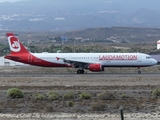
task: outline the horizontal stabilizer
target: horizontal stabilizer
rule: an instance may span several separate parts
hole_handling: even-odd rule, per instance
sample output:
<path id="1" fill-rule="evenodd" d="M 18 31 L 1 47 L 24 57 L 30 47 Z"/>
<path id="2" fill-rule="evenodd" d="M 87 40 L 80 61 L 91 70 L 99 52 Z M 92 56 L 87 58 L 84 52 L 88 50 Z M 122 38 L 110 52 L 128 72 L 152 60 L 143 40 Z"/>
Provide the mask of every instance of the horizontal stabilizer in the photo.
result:
<path id="1" fill-rule="evenodd" d="M 3 58 L 14 60 L 20 60 L 20 57 L 7 55 L 8 56 L 6 56 Z"/>

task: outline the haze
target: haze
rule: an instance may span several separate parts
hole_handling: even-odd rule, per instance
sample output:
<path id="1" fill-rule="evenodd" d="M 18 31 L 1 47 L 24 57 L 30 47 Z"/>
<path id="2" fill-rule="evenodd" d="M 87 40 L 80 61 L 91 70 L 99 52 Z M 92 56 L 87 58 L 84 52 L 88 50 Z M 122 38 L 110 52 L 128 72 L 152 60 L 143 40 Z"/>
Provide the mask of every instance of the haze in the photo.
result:
<path id="1" fill-rule="evenodd" d="M 27 0 L 24 1 L 20 0 L 0 0 L 0 30 L 7 30 L 9 29 L 14 30 L 28 30 L 29 26 L 33 30 L 65 30 L 82 29 L 98 27 L 124 26 L 148 27 L 160 27 L 159 20 L 160 22 L 160 15 L 159 17 L 160 10 L 159 6 L 160 2 L 159 0 L 150 1 L 152 0 L 103 0 L 97 1 L 89 0 L 85 1 L 83 0 L 79 1 L 73 0 Z M 9 2 L 3 2 L 5 1 L 11 1 Z"/>

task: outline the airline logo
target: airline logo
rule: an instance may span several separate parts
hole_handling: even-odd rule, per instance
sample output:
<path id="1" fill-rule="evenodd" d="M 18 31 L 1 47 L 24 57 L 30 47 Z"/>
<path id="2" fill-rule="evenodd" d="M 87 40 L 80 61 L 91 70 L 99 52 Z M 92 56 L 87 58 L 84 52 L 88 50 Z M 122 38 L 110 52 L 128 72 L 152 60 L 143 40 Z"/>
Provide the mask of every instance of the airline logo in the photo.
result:
<path id="1" fill-rule="evenodd" d="M 61 59 L 58 57 L 56 57 L 57 61 L 59 61 Z"/>
<path id="2" fill-rule="evenodd" d="M 56 57 L 57 61 L 62 60 L 66 60 L 63 58 Z"/>
<path id="3" fill-rule="evenodd" d="M 99 56 L 99 60 L 137 60 L 137 55 L 101 55 L 103 56 Z"/>
<path id="4" fill-rule="evenodd" d="M 19 41 L 16 37 L 12 36 L 10 37 L 8 37 L 9 44 L 11 51 L 15 52 L 19 52 L 21 49 Z"/>

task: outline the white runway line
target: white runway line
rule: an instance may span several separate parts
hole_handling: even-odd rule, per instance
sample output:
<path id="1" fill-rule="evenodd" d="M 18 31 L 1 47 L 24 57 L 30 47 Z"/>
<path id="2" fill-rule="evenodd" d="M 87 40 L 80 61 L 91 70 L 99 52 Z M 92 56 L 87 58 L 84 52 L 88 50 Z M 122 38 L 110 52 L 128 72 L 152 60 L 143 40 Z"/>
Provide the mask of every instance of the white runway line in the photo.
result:
<path id="1" fill-rule="evenodd" d="M 107 120 L 105 119 L 112 120 L 116 120 L 120 119 L 120 114 L 108 114 L 110 113 L 102 114 L 87 114 L 65 113 L 45 113 L 47 114 L 41 113 L 23 113 L 19 114 L 0 114 L 0 119 L 14 119 L 12 120 L 17 119 L 48 119 L 61 120 L 65 119 L 66 120 Z M 128 114 L 124 114 L 124 118 L 128 120 L 158 120 L 160 119 L 160 115 L 157 113 L 126 113 Z"/>

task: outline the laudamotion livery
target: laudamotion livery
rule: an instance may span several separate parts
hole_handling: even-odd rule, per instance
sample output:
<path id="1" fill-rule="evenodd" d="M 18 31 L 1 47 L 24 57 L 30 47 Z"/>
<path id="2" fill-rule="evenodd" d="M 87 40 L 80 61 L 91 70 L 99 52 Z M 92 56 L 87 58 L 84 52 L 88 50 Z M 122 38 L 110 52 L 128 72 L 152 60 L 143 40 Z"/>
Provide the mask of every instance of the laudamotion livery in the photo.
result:
<path id="1" fill-rule="evenodd" d="M 87 69 L 94 72 L 104 71 L 104 67 L 137 67 L 138 69 L 138 73 L 141 74 L 140 67 L 154 66 L 153 65 L 157 64 L 157 61 L 150 56 L 146 54 L 138 53 L 32 53 L 27 50 L 22 44 L 16 36 L 12 33 L 7 33 L 8 40 L 11 52 L 11 53 L 4 57 L 11 60 L 28 64 L 37 66 L 50 67 L 71 67 L 78 68 L 77 73 L 78 74 L 82 74 L 84 73 L 84 69 Z"/>

